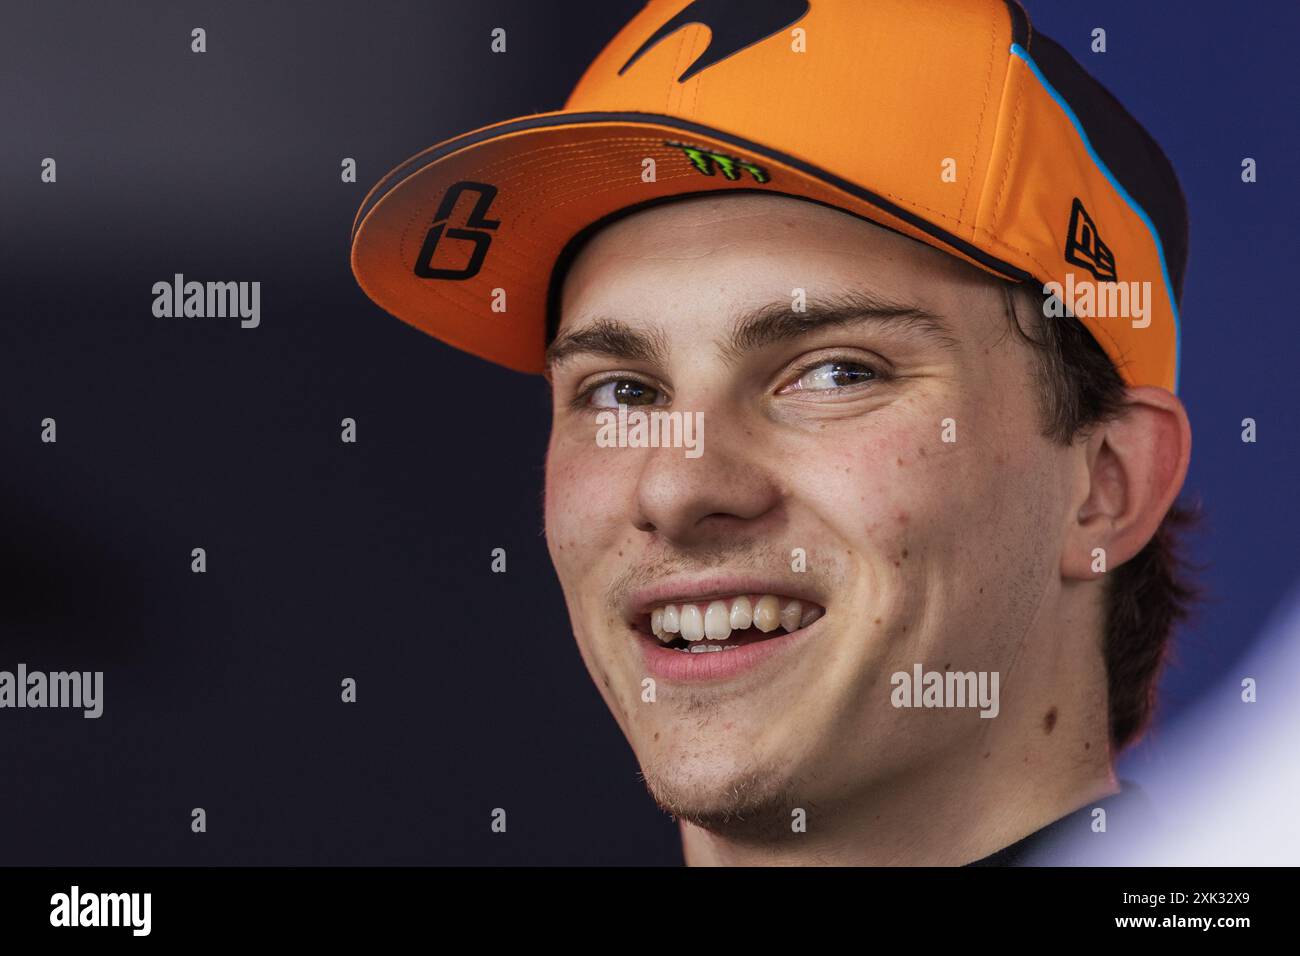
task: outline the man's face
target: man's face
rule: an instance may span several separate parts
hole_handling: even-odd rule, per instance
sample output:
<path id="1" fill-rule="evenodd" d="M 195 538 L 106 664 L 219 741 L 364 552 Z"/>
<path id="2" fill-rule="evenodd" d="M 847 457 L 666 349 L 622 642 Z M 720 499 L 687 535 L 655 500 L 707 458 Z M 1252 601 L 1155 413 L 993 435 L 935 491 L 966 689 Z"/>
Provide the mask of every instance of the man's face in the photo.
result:
<path id="1" fill-rule="evenodd" d="M 696 197 L 650 208 L 606 227 L 587 244 L 566 277 L 553 375 L 554 409 L 546 473 L 546 535 L 583 660 L 641 764 L 649 789 L 663 808 L 705 827 L 789 825 L 791 807 L 831 807 L 939 763 L 965 765 L 997 720 L 980 719 L 977 709 L 906 709 L 893 707 L 891 676 L 898 671 L 998 671 L 1006 713 L 1018 651 L 1054 623 L 1071 463 L 1066 451 L 1042 437 L 1030 350 L 1010 327 L 998 281 L 943 253 L 835 210 L 786 197 L 752 196 Z M 601 447 L 597 415 L 623 401 L 630 411 L 702 413 L 702 454 L 693 458 L 681 447 Z M 766 595 L 783 621 L 771 631 L 743 625 Z M 662 632 L 668 605 L 676 609 L 678 634 Z M 714 639 L 685 640 L 694 636 L 707 624 Z M 820 312 L 825 304 L 868 308 Z"/>

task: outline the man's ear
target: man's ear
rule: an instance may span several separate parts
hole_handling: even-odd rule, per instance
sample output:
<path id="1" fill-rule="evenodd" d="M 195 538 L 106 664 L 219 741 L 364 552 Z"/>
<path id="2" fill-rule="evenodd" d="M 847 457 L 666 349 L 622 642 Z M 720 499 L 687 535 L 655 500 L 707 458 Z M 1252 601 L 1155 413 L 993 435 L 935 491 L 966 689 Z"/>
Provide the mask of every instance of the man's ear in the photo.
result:
<path id="1" fill-rule="evenodd" d="M 1112 570 L 1135 556 L 1153 536 L 1183 485 L 1190 457 L 1191 436 L 1187 412 L 1179 399 L 1163 388 L 1147 386 L 1128 389 L 1126 405 L 1116 419 L 1099 425 L 1085 442 L 1086 482 L 1082 501 L 1067 530 L 1061 570 L 1064 577 L 1084 580 L 1096 578 L 1101 569 Z M 1104 564 L 1094 552 L 1099 548 L 1104 550 Z"/>

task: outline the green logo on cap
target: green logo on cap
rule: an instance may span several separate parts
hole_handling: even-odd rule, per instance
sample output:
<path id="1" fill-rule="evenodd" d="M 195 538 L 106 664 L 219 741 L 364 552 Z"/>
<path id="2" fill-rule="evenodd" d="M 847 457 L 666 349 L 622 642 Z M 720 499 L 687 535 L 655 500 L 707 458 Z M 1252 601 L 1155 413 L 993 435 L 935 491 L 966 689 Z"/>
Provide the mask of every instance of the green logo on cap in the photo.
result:
<path id="1" fill-rule="evenodd" d="M 741 178 L 741 171 L 748 171 L 757 183 L 767 183 L 770 179 L 768 173 L 759 166 L 745 160 L 682 143 L 673 141 L 665 141 L 664 145 L 673 146 L 682 149 L 694 167 L 704 175 L 714 175 L 715 169 L 721 170 L 723 177 L 730 181 L 735 181 Z"/>

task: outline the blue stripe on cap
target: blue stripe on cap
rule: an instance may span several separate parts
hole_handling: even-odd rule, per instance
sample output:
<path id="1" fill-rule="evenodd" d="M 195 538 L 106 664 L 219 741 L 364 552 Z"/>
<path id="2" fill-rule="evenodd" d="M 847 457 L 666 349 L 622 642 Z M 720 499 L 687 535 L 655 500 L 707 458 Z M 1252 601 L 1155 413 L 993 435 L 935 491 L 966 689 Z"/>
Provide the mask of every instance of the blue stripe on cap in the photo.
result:
<path id="1" fill-rule="evenodd" d="M 1175 324 L 1175 352 L 1174 391 L 1176 395 L 1181 365 L 1181 324 L 1179 319 L 1178 306 L 1167 265 L 1163 246 L 1157 229 L 1147 213 L 1128 193 L 1096 152 L 1074 111 L 1062 96 L 1048 81 L 1026 50 L 1017 43 L 1013 43 L 1010 48 L 1011 53 L 1024 61 L 1040 84 L 1064 112 L 1079 136 L 1093 162 L 1128 205 L 1148 228 L 1157 250 L 1162 273 Z"/>

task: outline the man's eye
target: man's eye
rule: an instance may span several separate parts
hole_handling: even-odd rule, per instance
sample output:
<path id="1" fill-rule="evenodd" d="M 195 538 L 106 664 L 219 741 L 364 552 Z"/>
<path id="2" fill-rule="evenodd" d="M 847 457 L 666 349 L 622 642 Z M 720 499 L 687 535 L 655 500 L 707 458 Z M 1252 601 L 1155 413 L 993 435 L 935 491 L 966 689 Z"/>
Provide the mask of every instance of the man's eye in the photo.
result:
<path id="1" fill-rule="evenodd" d="M 809 368 L 788 388 L 792 390 L 805 390 L 809 391 L 838 389 L 866 383 L 878 377 L 875 370 L 863 364 L 844 361 L 828 361 Z"/>
<path id="2" fill-rule="evenodd" d="M 664 404 L 666 400 L 659 390 L 639 380 L 625 379 L 614 379 L 597 386 L 589 393 L 588 404 L 597 407 L 615 407 L 619 405 L 641 405 Z"/>

